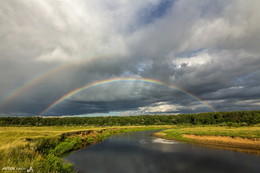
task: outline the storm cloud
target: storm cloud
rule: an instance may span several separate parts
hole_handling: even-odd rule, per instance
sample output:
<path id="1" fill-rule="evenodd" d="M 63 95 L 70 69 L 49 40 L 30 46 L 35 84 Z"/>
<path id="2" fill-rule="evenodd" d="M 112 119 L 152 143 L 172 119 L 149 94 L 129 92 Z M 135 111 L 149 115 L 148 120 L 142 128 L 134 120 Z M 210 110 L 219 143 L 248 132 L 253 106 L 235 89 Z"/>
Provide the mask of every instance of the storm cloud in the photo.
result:
<path id="1" fill-rule="evenodd" d="M 260 106 L 260 25 L 258 21 L 260 17 L 260 0 L 221 0 L 217 1 L 205 0 L 141 0 L 136 2 L 129 0 L 94 0 L 47 0 L 43 1 L 25 0 L 1 0 L 0 6 L 0 115 L 25 115 L 29 116 L 37 115 L 63 96 L 85 85 L 116 78 L 134 78 L 138 79 L 160 81 L 156 83 L 125 81 L 104 84 L 84 90 L 68 97 L 43 114 L 46 115 L 125 115 L 187 113 L 216 111 L 251 110 L 258 110 Z"/>

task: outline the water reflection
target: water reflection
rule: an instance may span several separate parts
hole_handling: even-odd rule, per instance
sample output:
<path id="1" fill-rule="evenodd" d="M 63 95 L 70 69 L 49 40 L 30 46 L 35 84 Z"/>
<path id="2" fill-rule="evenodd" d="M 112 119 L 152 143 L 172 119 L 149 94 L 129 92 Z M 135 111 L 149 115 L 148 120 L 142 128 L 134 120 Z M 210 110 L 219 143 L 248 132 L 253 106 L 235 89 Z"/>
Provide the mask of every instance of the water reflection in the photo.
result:
<path id="1" fill-rule="evenodd" d="M 80 173 L 135 173 L 149 173 L 188 172 L 196 172 L 200 173 L 207 172 L 215 173 L 224 172 L 260 172 L 260 157 L 256 155 L 252 155 L 217 149 L 200 147 L 198 146 L 152 137 L 149 135 L 153 132 L 138 132 L 125 134 L 112 137 L 101 143 L 96 144 L 75 152 L 65 158 L 65 159 L 74 164 Z"/>
<path id="2" fill-rule="evenodd" d="M 156 138 L 152 140 L 153 143 L 157 143 L 168 144 L 178 144 L 178 142 L 171 140 L 164 139 L 160 138 Z"/>

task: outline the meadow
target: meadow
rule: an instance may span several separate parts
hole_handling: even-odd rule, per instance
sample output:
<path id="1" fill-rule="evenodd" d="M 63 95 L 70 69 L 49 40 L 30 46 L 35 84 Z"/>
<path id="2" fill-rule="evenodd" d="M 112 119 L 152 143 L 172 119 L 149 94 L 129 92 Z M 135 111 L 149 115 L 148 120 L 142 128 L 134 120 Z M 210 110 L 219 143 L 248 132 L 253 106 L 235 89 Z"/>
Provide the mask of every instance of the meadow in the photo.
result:
<path id="1" fill-rule="evenodd" d="M 244 152 L 252 153 L 256 154 L 260 154 L 260 124 L 255 124 L 257 125 L 238 127 L 209 125 L 203 126 L 176 126 L 170 129 L 165 130 L 153 135 L 169 139 L 173 139 L 184 142 L 193 143 L 210 146 L 228 149 Z"/>
<path id="2" fill-rule="evenodd" d="M 152 130 L 169 128 L 173 126 L 123 126 L 101 127 L 92 127 L 72 126 L 68 127 L 62 126 L 49 126 L 47 127 L 0 127 L 0 172 L 12 171 L 13 172 L 25 172 L 31 168 L 36 172 L 42 173 L 45 172 L 73 172 L 73 165 L 62 160 L 62 157 L 70 152 L 81 148 L 93 143 L 101 141 L 109 136 L 131 131 Z"/>
<path id="3" fill-rule="evenodd" d="M 73 165 L 62 160 L 63 157 L 73 151 L 103 140 L 108 137 L 125 132 L 164 129 L 163 131 L 154 135 L 164 138 L 179 140 L 179 141 L 221 147 L 232 148 L 241 151 L 251 152 L 260 154 L 260 111 L 238 111 L 236 112 L 218 112 L 191 114 L 169 115 L 147 115 L 119 117 L 25 117 L 0 117 L 0 171 L 4 172 L 8 171 L 17 172 L 29 172 L 31 167 L 34 172 L 59 172 L 66 173 L 73 172 Z"/>

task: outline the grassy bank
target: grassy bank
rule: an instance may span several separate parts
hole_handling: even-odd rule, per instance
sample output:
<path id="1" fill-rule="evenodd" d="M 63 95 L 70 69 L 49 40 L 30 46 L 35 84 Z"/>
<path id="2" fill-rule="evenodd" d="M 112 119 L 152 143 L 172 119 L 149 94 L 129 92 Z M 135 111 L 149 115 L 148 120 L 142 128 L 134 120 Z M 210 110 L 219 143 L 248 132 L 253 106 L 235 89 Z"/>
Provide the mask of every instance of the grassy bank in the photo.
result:
<path id="1" fill-rule="evenodd" d="M 33 171 L 42 173 L 45 172 L 73 172 L 71 164 L 64 162 L 61 158 L 70 152 L 81 148 L 93 143 L 100 141 L 112 135 L 133 131 L 151 130 L 158 129 L 168 128 L 171 126 L 130 126 L 98 127 L 65 127 L 59 126 L 61 127 L 0 127 L 0 172 L 21 172 L 27 172 L 31 167 Z"/>
<path id="2" fill-rule="evenodd" d="M 260 128 L 259 124 L 254 126 L 237 127 L 217 126 L 177 126 L 171 129 L 165 130 L 159 133 L 154 134 L 157 136 L 169 139 L 173 139 L 184 142 L 193 143 L 210 146 L 221 148 L 230 149 L 238 151 L 260 154 Z"/>

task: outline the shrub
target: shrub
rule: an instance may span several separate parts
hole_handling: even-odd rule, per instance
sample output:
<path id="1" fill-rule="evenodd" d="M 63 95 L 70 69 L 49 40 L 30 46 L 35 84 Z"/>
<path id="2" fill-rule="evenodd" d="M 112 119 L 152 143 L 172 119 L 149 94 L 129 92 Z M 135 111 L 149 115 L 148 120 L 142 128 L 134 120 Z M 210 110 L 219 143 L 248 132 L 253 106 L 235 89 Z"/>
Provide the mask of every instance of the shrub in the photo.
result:
<path id="1" fill-rule="evenodd" d="M 71 173 L 72 171 L 72 165 L 68 163 L 64 163 L 62 159 L 58 157 L 53 154 L 48 154 L 44 160 L 38 165 L 38 169 L 44 172 L 54 172 Z M 36 166 L 36 170 L 37 172 L 37 168 Z"/>
<path id="2" fill-rule="evenodd" d="M 75 149 L 79 148 L 82 143 L 82 139 L 79 137 L 75 137 L 77 138 L 69 138 L 57 145 L 53 151 L 51 152 L 56 156 L 61 156 Z"/>

